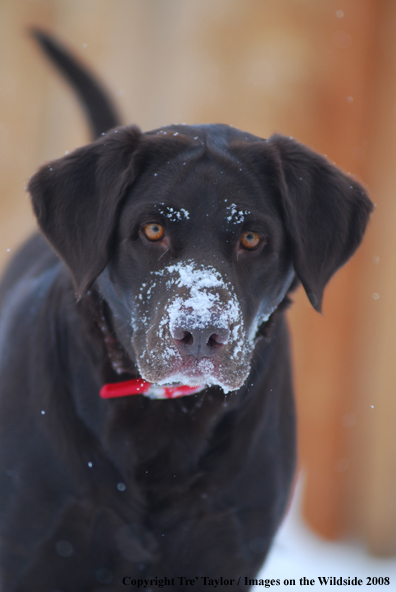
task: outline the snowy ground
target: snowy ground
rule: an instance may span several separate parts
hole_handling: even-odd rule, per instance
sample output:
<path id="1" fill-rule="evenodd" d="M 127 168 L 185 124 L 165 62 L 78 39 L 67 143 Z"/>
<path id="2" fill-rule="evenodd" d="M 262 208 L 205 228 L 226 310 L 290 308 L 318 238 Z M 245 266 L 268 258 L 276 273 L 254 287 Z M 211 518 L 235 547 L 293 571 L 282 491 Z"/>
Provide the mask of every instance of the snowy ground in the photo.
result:
<path id="1" fill-rule="evenodd" d="M 269 588 L 274 591 L 293 590 L 297 591 L 327 589 L 331 592 L 338 590 L 358 590 L 396 592 L 396 559 L 378 559 L 367 554 L 363 548 L 356 545 L 341 543 L 331 543 L 321 539 L 308 530 L 300 518 L 299 509 L 301 488 L 297 487 L 293 502 L 286 518 L 276 538 L 266 563 L 258 577 L 264 580 L 281 580 L 278 586 L 275 581 Z M 336 584 L 337 579 L 356 578 L 362 580 L 362 585 Z M 320 584 L 319 577 L 334 577 L 333 584 Z M 257 592 L 267 589 L 263 581 L 259 586 L 252 589 Z M 300 577 L 309 580 L 314 580 L 313 585 L 300 583 Z M 284 585 L 286 580 L 295 579 L 295 585 Z M 371 586 L 368 578 L 379 578 L 371 580 Z M 385 578 L 390 578 L 387 585 Z"/>

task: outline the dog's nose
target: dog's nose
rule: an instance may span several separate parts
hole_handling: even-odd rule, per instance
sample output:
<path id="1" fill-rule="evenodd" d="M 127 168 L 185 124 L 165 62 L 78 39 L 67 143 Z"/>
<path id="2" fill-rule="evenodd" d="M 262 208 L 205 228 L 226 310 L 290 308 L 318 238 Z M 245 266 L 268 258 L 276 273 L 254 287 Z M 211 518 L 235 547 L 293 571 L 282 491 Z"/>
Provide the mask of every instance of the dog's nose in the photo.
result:
<path id="1" fill-rule="evenodd" d="M 182 326 L 178 326 L 173 329 L 172 334 L 174 341 L 178 348 L 181 354 L 193 356 L 197 358 L 210 357 L 215 356 L 220 349 L 227 343 L 230 334 L 230 330 L 226 328 L 219 328 L 214 326 L 210 326 L 203 328 L 188 329 Z"/>

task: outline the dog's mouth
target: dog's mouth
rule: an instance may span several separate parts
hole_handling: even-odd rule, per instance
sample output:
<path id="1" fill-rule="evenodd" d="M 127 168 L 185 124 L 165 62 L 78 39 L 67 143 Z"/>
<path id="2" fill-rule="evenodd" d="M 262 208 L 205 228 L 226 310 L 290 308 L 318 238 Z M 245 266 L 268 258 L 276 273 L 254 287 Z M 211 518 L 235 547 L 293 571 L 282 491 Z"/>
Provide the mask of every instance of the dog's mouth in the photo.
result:
<path id="1" fill-rule="evenodd" d="M 168 375 L 164 376 L 163 380 L 157 381 L 158 385 L 173 384 L 185 385 L 193 387 L 204 384 L 208 385 L 213 384 L 219 384 L 218 381 L 222 379 L 218 361 L 212 358 L 205 358 L 197 359 L 192 356 L 186 356 L 175 362 Z"/>
<path id="2" fill-rule="evenodd" d="M 141 365 L 141 374 L 147 380 L 154 383 L 159 386 L 189 386 L 187 387 L 217 386 L 221 387 L 225 393 L 236 390 L 242 386 L 246 378 L 246 367 L 240 367 L 225 361 L 225 362 L 215 358 L 202 358 L 198 360 L 191 356 L 188 356 L 175 359 L 173 364 L 164 368 Z"/>

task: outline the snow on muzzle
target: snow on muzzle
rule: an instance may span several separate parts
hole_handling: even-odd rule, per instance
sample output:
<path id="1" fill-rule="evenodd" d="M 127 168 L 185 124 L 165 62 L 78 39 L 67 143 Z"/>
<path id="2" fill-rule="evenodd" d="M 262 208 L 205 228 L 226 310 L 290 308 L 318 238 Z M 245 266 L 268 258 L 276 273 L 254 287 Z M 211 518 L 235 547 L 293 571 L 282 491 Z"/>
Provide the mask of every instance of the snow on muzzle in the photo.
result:
<path id="1" fill-rule="evenodd" d="M 223 279 L 220 273 L 213 266 L 199 266 L 191 261 L 169 266 L 158 272 L 151 272 L 152 279 L 143 286 L 138 300 L 147 301 L 148 296 L 154 300 L 155 289 L 163 301 L 165 291 L 166 301 L 165 306 L 153 306 L 149 322 L 141 323 L 135 319 L 133 344 L 137 355 L 139 370 L 143 378 L 159 385 L 179 383 L 191 386 L 202 385 L 217 385 L 223 388 L 225 392 L 239 388 L 244 382 L 249 372 L 249 363 L 252 351 L 252 344 L 246 338 L 241 308 L 231 285 Z"/>

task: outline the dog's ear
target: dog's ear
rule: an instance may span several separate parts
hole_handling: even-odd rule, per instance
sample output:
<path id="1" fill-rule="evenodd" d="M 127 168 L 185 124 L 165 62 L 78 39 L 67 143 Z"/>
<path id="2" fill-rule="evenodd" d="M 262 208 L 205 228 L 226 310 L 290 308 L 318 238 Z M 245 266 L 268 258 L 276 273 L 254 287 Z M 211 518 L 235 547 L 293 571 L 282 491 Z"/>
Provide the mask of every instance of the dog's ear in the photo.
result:
<path id="1" fill-rule="evenodd" d="M 330 278 L 352 255 L 361 241 L 373 206 L 361 185 L 329 163 L 326 159 L 290 138 L 274 134 L 267 143 L 275 147 L 280 160 L 282 207 L 285 225 L 291 245 L 295 271 L 304 288 L 313 307 L 320 312 L 324 288 Z"/>
<path id="2" fill-rule="evenodd" d="M 73 277 L 77 293 L 80 297 L 107 264 L 114 235 L 118 209 L 123 198 L 134 179 L 133 155 L 139 143 L 141 132 L 137 127 L 127 127 L 111 131 L 92 144 L 78 149 L 71 154 L 42 167 L 32 178 L 28 186 L 31 195 L 33 207 L 41 230 L 58 254 L 67 265 Z"/>

